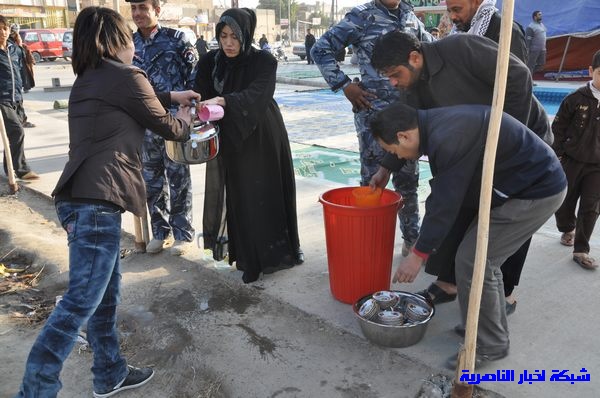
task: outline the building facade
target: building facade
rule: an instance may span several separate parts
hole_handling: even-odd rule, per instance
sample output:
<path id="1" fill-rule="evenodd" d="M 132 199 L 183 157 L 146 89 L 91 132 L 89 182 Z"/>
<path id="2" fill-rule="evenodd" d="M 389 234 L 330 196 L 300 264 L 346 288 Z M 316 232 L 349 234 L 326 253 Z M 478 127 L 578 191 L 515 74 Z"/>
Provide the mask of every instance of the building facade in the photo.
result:
<path id="1" fill-rule="evenodd" d="M 18 23 L 23 29 L 34 28 L 63 28 L 68 26 L 69 16 L 67 0 L 0 0 L 0 14 L 8 18 L 11 22 Z"/>

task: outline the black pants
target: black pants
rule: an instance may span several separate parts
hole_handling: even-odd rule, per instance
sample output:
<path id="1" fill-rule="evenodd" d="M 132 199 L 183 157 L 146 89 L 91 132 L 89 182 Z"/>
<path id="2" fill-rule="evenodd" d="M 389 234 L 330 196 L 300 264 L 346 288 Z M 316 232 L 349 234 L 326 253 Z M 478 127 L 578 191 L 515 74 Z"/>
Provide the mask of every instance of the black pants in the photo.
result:
<path id="1" fill-rule="evenodd" d="M 563 155 L 561 162 L 568 181 L 568 188 L 567 195 L 562 205 L 555 214 L 557 227 L 560 232 L 569 232 L 575 229 L 575 235 L 573 253 L 590 253 L 590 248 L 589 241 L 591 237 L 600 212 L 600 166 L 596 164 L 583 163 Z"/>
<path id="2" fill-rule="evenodd" d="M 438 276 L 438 280 L 456 285 L 455 268 L 455 259 L 458 248 L 469 226 L 477 215 L 478 210 L 469 208 L 461 208 L 456 220 L 451 230 L 435 254 L 430 255 L 427 261 L 425 271 L 429 274 Z M 502 264 L 501 268 L 503 279 L 505 296 L 509 296 L 513 292 L 514 288 L 518 284 L 531 241 L 529 238 L 521 247 Z"/>
<path id="3" fill-rule="evenodd" d="M 25 112 L 24 107 L 23 100 L 16 102 L 16 111 L 20 121 L 24 126 L 27 121 L 27 116 Z"/>
<path id="4" fill-rule="evenodd" d="M 310 52 L 312 48 L 312 44 L 311 46 L 305 46 L 305 50 L 307 59 L 307 63 L 310 64 L 314 64 L 314 62 L 313 60 Z"/>
<path id="5" fill-rule="evenodd" d="M 31 170 L 27 164 L 24 152 L 24 130 L 19 116 L 17 112 L 17 106 L 13 103 L 0 103 L 0 108 L 4 120 L 4 124 L 9 142 L 12 159 L 13 168 L 16 175 L 19 178 L 31 171 Z M 6 158 L 4 155 L 3 160 L 5 174 L 7 175 Z"/>

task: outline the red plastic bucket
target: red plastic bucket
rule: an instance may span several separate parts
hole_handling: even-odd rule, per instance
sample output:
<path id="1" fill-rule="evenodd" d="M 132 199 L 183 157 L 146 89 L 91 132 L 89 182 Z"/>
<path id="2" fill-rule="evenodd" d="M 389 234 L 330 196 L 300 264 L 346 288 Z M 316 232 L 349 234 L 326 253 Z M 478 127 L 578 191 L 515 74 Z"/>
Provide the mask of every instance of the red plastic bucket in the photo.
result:
<path id="1" fill-rule="evenodd" d="M 397 213 L 402 201 L 401 196 L 395 192 L 387 189 L 382 192 L 380 204 L 375 207 L 356 207 L 352 192 L 354 187 L 332 189 L 322 194 L 319 199 L 323 206 L 330 285 L 332 295 L 341 302 L 352 304 L 361 297 L 379 290 L 389 290 L 395 236 Z"/>

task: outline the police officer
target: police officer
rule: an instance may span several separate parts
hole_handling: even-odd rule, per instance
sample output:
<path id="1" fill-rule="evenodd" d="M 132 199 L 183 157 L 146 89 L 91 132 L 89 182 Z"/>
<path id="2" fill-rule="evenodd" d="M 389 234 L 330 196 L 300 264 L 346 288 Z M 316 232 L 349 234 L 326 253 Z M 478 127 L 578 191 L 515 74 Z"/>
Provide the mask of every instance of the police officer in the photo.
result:
<path id="1" fill-rule="evenodd" d="M 333 91 L 343 90 L 345 95 L 352 104 L 355 118 L 355 124 L 358 135 L 361 166 L 361 185 L 368 185 L 371 178 L 378 170 L 380 161 L 386 154 L 373 137 L 370 128 L 370 121 L 377 111 L 398 100 L 403 100 L 403 96 L 389 84 L 388 79 L 381 76 L 370 64 L 371 55 L 376 38 L 390 31 L 402 30 L 413 34 L 422 40 L 431 41 L 431 36 L 412 11 L 412 6 L 400 0 L 372 0 L 374 1 L 353 8 L 344 19 L 320 37 L 312 49 L 312 57 L 319 68 L 323 76 Z M 417 239 L 419 222 L 417 190 L 418 180 L 418 161 L 409 161 L 400 172 L 394 173 L 392 181 L 396 191 L 400 192 L 404 199 L 404 207 L 399 211 L 400 227 L 404 238 L 403 255 L 407 255 L 409 249 Z M 351 44 L 357 56 L 361 75 L 361 82 L 353 82 L 339 67 L 335 59 L 335 54 Z"/>
<path id="2" fill-rule="evenodd" d="M 147 190 L 147 200 L 153 237 L 145 250 L 149 253 L 159 253 L 162 249 L 166 240 L 172 232 L 175 241 L 170 253 L 180 256 L 190 246 L 194 236 L 194 230 L 192 226 L 192 201 L 191 182 L 189 166 L 175 163 L 168 158 L 165 151 L 164 139 L 150 131 L 146 131 L 142 153 L 143 167 L 143 174 Z M 179 91 L 191 88 L 194 80 L 192 71 L 197 59 L 197 54 L 192 44 L 186 40 L 182 31 L 160 26 L 158 19 L 160 12 L 160 0 L 125 0 L 131 4 L 132 19 L 138 28 L 134 35 L 135 54 L 133 64 L 146 72 L 149 80 L 156 92 Z"/>

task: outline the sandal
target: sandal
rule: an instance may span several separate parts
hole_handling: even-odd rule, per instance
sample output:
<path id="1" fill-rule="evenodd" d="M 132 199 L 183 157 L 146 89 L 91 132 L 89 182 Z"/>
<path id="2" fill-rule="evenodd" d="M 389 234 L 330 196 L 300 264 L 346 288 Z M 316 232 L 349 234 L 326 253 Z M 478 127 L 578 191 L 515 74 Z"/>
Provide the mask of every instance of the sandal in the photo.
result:
<path id="1" fill-rule="evenodd" d="M 457 294 L 450 294 L 446 292 L 433 282 L 427 289 L 415 293 L 421 296 L 428 300 L 434 304 L 440 304 L 453 301 L 457 298 Z"/>
<path id="2" fill-rule="evenodd" d="M 589 270 L 594 270 L 598 268 L 598 266 L 595 262 L 595 259 L 591 257 L 586 253 L 573 253 L 573 260 L 583 268 Z"/>
<path id="3" fill-rule="evenodd" d="M 573 246 L 574 244 L 575 232 L 574 230 L 572 231 L 563 233 L 561 236 L 560 243 L 565 246 Z"/>

